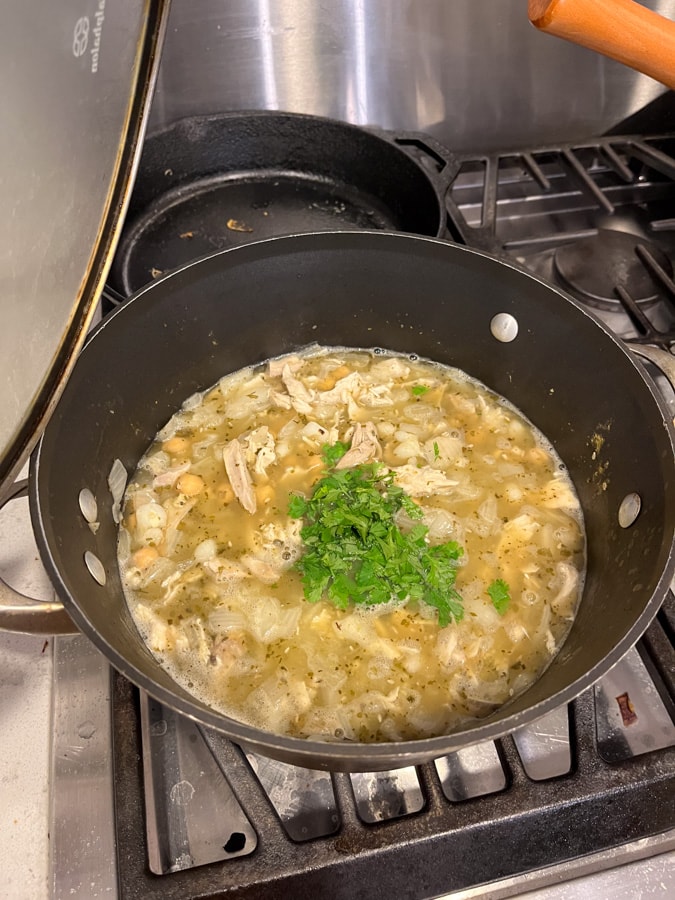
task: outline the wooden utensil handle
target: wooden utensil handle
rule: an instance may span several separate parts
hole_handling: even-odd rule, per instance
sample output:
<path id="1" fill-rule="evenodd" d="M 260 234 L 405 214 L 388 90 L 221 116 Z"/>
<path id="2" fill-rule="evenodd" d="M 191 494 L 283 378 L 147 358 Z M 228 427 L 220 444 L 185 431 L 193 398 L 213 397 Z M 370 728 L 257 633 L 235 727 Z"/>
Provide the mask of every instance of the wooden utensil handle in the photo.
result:
<path id="1" fill-rule="evenodd" d="M 675 89 L 675 23 L 631 0 L 529 0 L 529 20 L 541 31 L 563 38 L 617 60 Z"/>

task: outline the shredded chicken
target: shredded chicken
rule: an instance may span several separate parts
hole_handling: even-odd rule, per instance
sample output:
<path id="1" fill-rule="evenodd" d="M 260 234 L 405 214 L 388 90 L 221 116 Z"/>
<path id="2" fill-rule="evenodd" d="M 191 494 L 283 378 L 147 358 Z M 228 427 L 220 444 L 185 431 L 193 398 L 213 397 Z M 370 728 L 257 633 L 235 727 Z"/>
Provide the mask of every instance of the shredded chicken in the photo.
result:
<path id="1" fill-rule="evenodd" d="M 362 386 L 363 380 L 361 376 L 358 372 L 352 372 L 337 381 L 332 389 L 320 393 L 320 402 L 343 403 L 347 403 L 350 398 L 353 399 L 355 395 Z"/>
<path id="2" fill-rule="evenodd" d="M 241 559 L 242 564 L 248 569 L 251 574 L 265 584 L 273 584 L 277 582 L 281 574 L 280 570 L 264 559 L 248 555 L 243 555 Z"/>
<path id="3" fill-rule="evenodd" d="M 228 582 L 248 577 L 250 573 L 238 563 L 219 556 L 215 556 L 203 562 L 202 565 L 211 575 L 216 582 Z"/>
<path id="4" fill-rule="evenodd" d="M 292 409 L 292 400 L 290 396 L 281 392 L 275 391 L 271 391 L 271 397 L 275 405 L 283 409 Z"/>
<path id="5" fill-rule="evenodd" d="M 166 470 L 160 474 L 156 475 L 152 483 L 153 488 L 173 485 L 181 475 L 189 471 L 191 464 L 189 460 L 175 467 Z"/>
<path id="6" fill-rule="evenodd" d="M 234 493 L 244 509 L 251 514 L 255 513 L 257 508 L 257 502 L 250 474 L 246 464 L 241 443 L 237 438 L 227 444 L 223 450 L 223 458 L 226 471 Z"/>
<path id="7" fill-rule="evenodd" d="M 315 392 L 304 385 L 299 379 L 295 378 L 290 365 L 286 364 L 282 370 L 282 380 L 291 398 L 292 404 L 296 411 L 302 414 L 308 414 L 313 412 L 313 403 Z"/>
<path id="8" fill-rule="evenodd" d="M 276 462 L 275 441 L 271 431 L 268 426 L 260 426 L 252 431 L 245 439 L 245 454 L 247 465 L 253 465 L 254 472 L 259 475 L 266 475 L 266 468 Z"/>
<path id="9" fill-rule="evenodd" d="M 210 648 L 209 661 L 212 665 L 219 666 L 224 666 L 226 671 L 232 668 L 236 662 L 244 656 L 246 652 L 246 647 L 245 638 L 242 632 L 236 632 L 226 636 L 219 636 L 215 638 Z"/>
<path id="10" fill-rule="evenodd" d="M 184 571 L 180 569 L 169 576 L 160 583 L 163 590 L 162 599 L 162 606 L 170 603 L 185 587 L 198 581 L 201 576 L 200 571 L 196 568 L 192 567 Z"/>
<path id="11" fill-rule="evenodd" d="M 338 462 L 335 468 L 342 469 L 357 466 L 377 457 L 382 453 L 375 425 L 371 422 L 356 424 L 350 448 Z"/>
<path id="12" fill-rule="evenodd" d="M 277 377 L 281 376 L 285 367 L 289 368 L 292 373 L 296 372 L 303 366 L 303 360 L 296 356 L 288 356 L 280 358 L 272 359 L 268 362 L 268 377 Z"/>
<path id="13" fill-rule="evenodd" d="M 359 403 L 363 406 L 369 408 L 374 408 L 391 406 L 393 403 L 390 386 L 386 385 L 374 385 L 369 387 L 359 395 Z"/>

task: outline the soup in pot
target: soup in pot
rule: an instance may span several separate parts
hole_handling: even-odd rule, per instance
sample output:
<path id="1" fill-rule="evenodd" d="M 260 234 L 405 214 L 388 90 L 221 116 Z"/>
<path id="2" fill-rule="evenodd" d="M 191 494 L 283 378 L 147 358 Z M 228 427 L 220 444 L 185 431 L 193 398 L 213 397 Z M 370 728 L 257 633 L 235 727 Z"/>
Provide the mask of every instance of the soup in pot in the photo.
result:
<path id="1" fill-rule="evenodd" d="M 314 347 L 230 374 L 209 389 L 186 400 L 145 453 L 125 492 L 118 556 L 128 607 L 149 649 L 179 684 L 216 710 L 261 729 L 285 735 L 365 742 L 407 740 L 443 734 L 491 712 L 525 690 L 552 661 L 569 631 L 584 587 L 585 545 L 581 507 L 566 468 L 546 438 L 513 406 L 461 371 L 418 358 L 374 350 Z"/>

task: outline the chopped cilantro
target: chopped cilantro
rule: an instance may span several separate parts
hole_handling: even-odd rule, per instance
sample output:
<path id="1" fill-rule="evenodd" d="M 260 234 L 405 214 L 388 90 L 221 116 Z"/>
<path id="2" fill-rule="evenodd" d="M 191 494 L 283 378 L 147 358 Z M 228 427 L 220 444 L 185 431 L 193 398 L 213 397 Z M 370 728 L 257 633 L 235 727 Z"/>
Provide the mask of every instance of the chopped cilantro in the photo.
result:
<path id="1" fill-rule="evenodd" d="M 292 497 L 289 507 L 289 516 L 306 519 L 301 534 L 305 551 L 295 566 L 302 574 L 305 598 L 312 603 L 324 598 L 343 610 L 352 603 L 366 606 L 385 603 L 395 598 L 402 602 L 421 601 L 437 609 L 439 626 L 463 618 L 462 598 L 454 588 L 458 559 L 464 551 L 455 541 L 432 547 L 426 543 L 427 527 L 417 521 L 406 534 L 398 528 L 393 516 L 402 508 L 413 521 L 422 517 L 422 511 L 403 490 L 394 483 L 394 475 L 379 463 L 374 462 L 340 470 L 333 470 L 318 481 L 310 499 Z M 323 450 L 324 460 L 337 460 L 345 453 L 334 445 Z"/>
<path id="2" fill-rule="evenodd" d="M 510 601 L 510 592 L 508 584 L 502 579 L 495 579 L 488 587 L 487 591 L 497 612 L 502 615 L 506 612 Z"/>
<path id="3" fill-rule="evenodd" d="M 322 447 L 321 452 L 322 458 L 328 467 L 333 467 L 345 454 L 349 448 L 348 444 L 338 441 L 332 445 L 327 444 Z"/>
<path id="4" fill-rule="evenodd" d="M 305 499 L 298 495 L 295 495 L 291 497 L 289 505 L 289 515 L 293 518 L 301 518 L 305 513 L 307 505 Z"/>
<path id="5" fill-rule="evenodd" d="M 437 442 L 435 441 L 434 440 L 433 445 L 434 459 L 438 459 L 440 454 L 439 446 Z"/>
<path id="6" fill-rule="evenodd" d="M 420 384 L 421 385 L 414 385 L 411 389 L 413 396 L 422 396 L 430 390 L 429 386 Z"/>

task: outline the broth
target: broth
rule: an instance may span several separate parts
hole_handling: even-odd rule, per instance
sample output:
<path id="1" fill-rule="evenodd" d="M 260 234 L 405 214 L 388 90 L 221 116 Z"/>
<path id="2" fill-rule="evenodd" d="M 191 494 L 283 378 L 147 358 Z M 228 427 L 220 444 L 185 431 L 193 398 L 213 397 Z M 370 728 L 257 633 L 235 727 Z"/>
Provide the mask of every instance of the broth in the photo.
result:
<path id="1" fill-rule="evenodd" d="M 378 351 L 315 347 L 225 376 L 217 385 L 188 399 L 148 448 L 126 490 L 118 554 L 127 603 L 140 632 L 153 654 L 180 684 L 216 710 L 270 732 L 331 740 L 378 741 L 414 739 L 447 733 L 472 718 L 486 715 L 527 688 L 547 667 L 568 634 L 582 593 L 585 544 L 581 508 L 566 468 L 549 443 L 513 406 L 461 371 L 421 359 Z M 337 530 L 320 525 L 313 531 L 347 570 L 348 584 L 365 583 L 364 595 L 345 602 L 336 575 L 317 600 L 307 505 L 318 483 L 330 476 L 343 483 L 354 475 L 378 502 L 403 491 L 402 507 L 392 514 L 387 540 L 405 549 L 383 551 L 387 566 L 414 543 L 412 563 L 424 584 L 452 547 L 436 589 L 390 587 L 378 572 L 368 580 L 365 563 L 344 563 L 350 556 L 331 547 Z M 347 499 L 339 515 L 349 517 L 356 501 Z M 291 514 L 294 496 L 303 514 Z M 457 591 L 450 611 L 442 604 Z"/>

